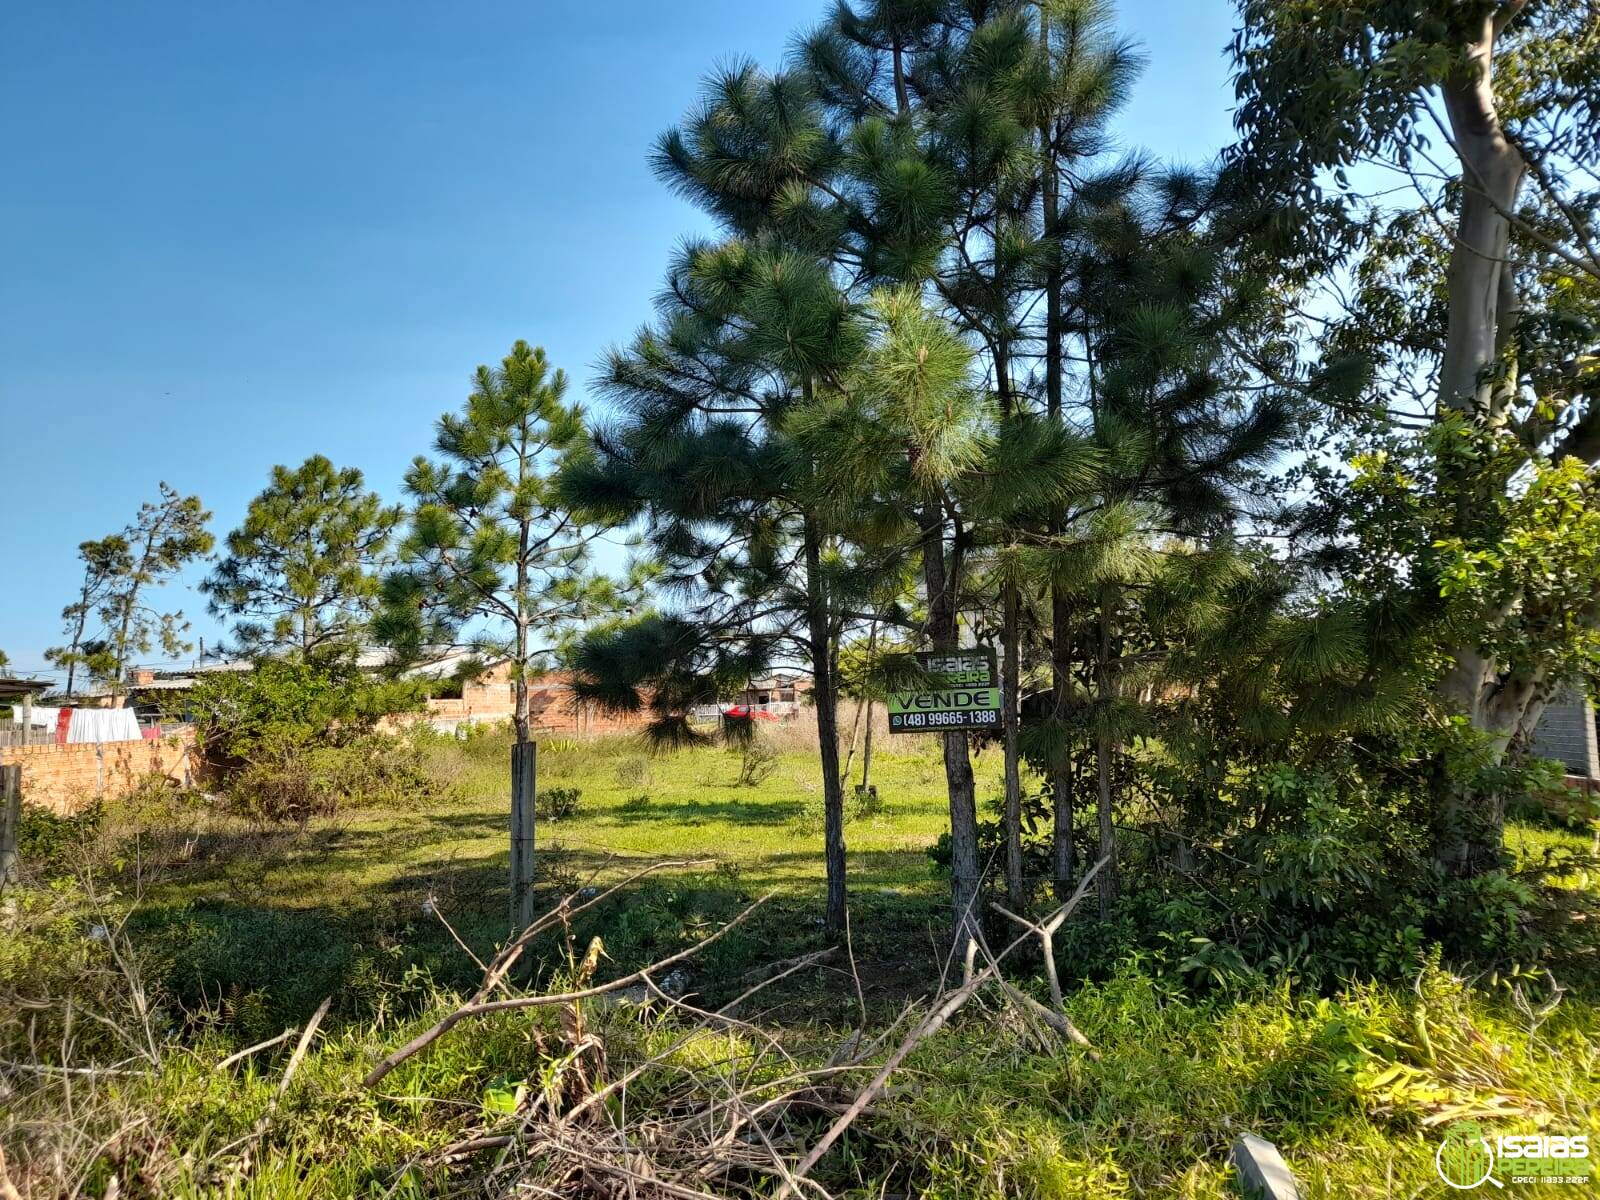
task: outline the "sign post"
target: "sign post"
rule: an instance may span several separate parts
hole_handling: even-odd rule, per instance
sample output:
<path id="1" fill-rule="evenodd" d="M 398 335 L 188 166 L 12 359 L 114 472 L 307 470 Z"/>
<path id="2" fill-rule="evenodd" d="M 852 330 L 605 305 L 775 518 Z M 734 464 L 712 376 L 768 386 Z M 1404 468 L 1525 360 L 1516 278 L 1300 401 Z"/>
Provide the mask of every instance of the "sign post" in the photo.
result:
<path id="1" fill-rule="evenodd" d="M 993 648 L 982 647 L 948 652 L 919 652 L 918 659 L 930 680 L 924 690 L 891 692 L 888 699 L 889 731 L 896 734 L 941 732 L 957 730 L 996 730 L 1000 729 L 1001 689 Z"/>

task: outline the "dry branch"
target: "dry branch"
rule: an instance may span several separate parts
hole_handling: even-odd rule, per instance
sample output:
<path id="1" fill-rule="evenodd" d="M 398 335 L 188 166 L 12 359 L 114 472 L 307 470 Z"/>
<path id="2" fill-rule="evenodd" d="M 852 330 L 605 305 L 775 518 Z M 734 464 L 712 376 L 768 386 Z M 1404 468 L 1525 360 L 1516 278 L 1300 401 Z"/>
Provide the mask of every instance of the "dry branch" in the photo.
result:
<path id="1" fill-rule="evenodd" d="M 688 959 L 715 942 L 741 923 L 776 893 L 769 893 L 745 909 L 731 921 L 702 941 L 678 953 L 631 974 L 605 984 L 566 993 L 512 997 L 497 1001 L 478 1000 L 462 1006 L 377 1064 L 363 1081 L 363 1087 L 372 1088 L 400 1064 L 429 1046 L 463 1020 L 499 1012 L 547 1005 L 568 1004 L 625 988 L 642 981 L 652 972 L 658 972 Z M 479 998 L 497 984 L 509 966 L 505 966 L 493 981 L 479 991 Z"/>
<path id="2" fill-rule="evenodd" d="M 998 976 L 1000 964 L 1029 935 L 1023 934 L 997 955 L 991 956 L 988 965 L 953 992 L 911 1031 L 845 1112 L 840 1115 L 802 1160 L 792 1173 L 797 1179 L 806 1176 L 827 1151 L 881 1091 L 893 1072 L 918 1044 L 942 1028 L 985 982 Z M 1102 858 L 1082 878 L 1074 893 L 1044 924 L 1057 929 L 1087 893 L 1088 885 L 1110 859 Z M 792 1186 L 786 1181 L 775 1194 L 776 1200 L 792 1195 Z"/>

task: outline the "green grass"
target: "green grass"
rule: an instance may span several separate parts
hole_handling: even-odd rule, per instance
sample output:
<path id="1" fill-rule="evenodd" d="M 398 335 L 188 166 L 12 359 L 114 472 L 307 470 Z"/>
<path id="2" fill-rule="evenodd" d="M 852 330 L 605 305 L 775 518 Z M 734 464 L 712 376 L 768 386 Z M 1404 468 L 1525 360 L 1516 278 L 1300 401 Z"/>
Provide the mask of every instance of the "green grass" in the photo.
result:
<path id="1" fill-rule="evenodd" d="M 562 1036 L 557 1013 L 502 1017 L 461 1028 L 367 1092 L 361 1073 L 473 986 L 479 971 L 423 903 L 431 900 L 478 956 L 491 953 L 506 923 L 506 740 L 493 737 L 425 745 L 438 787 L 394 809 L 344 812 L 297 829 L 261 830 L 202 801 L 164 798 L 108 811 L 95 827 L 94 897 L 68 879 L 9 898 L 0 931 L 0 1048 L 6 1061 L 39 1065 L 0 1071 L 0 1146 L 45 1189 L 100 1196 L 113 1173 L 128 1196 L 141 1169 L 171 1196 L 296 1197 L 481 1194 L 471 1167 L 403 1166 L 477 1127 L 488 1088 L 550 1070 L 541 1040 Z M 910 1058 L 895 1089 L 820 1166 L 819 1176 L 837 1196 L 1044 1197 L 1234 1196 L 1226 1146 L 1247 1128 L 1280 1143 L 1310 1197 L 1405 1197 L 1441 1194 L 1431 1164 L 1440 1124 L 1456 1115 L 1494 1114 L 1495 1132 L 1600 1131 L 1600 1010 L 1589 995 L 1554 996 L 1545 978 L 1467 983 L 1431 966 L 1410 986 L 1357 985 L 1325 998 L 1262 980 L 1196 998 L 1134 958 L 1097 983 L 1073 985 L 1068 1010 L 1104 1055 L 1097 1063 L 1072 1048 L 1045 1051 L 989 996 Z M 691 944 L 769 891 L 776 895 L 752 920 L 693 960 L 691 987 L 714 1003 L 752 966 L 822 946 L 820 790 L 813 754 L 795 745 L 759 787 L 737 787 L 738 758 L 714 747 L 655 758 L 625 739 L 545 750 L 540 781 L 582 790 L 577 814 L 539 828 L 542 898 L 608 882 L 659 858 L 706 860 L 653 877 L 579 920 L 574 943 L 602 936 L 614 973 Z M 947 895 L 925 852 L 946 825 L 940 765 L 929 739 L 882 740 L 873 765 L 883 809 L 848 823 L 853 944 L 873 1028 L 936 986 Z M 801 1061 L 823 1062 L 861 1017 L 850 975 L 821 969 L 797 976 L 743 1015 L 778 1034 Z M 329 995 L 332 1014 L 279 1109 L 270 1108 L 290 1047 L 280 1045 L 218 1072 L 228 1053 L 300 1023 Z M 670 1035 L 668 1026 L 597 1007 L 614 1073 Z M 145 1030 L 160 1069 L 135 1058 L 131 1075 L 78 1079 L 49 1074 L 48 1064 L 114 1064 L 146 1052 L 110 1028 Z M 1588 845 L 1583 835 L 1518 822 L 1507 843 L 1523 859 Z M 536 956 L 536 981 L 558 981 L 567 966 L 558 938 Z M 999 764 L 992 751 L 980 760 L 980 797 L 998 792 Z M 145 1022 L 118 947 L 156 1007 Z M 91 926 L 126 919 L 125 937 L 94 938 Z M 1020 961 L 1012 977 L 1042 996 L 1042 982 Z"/>

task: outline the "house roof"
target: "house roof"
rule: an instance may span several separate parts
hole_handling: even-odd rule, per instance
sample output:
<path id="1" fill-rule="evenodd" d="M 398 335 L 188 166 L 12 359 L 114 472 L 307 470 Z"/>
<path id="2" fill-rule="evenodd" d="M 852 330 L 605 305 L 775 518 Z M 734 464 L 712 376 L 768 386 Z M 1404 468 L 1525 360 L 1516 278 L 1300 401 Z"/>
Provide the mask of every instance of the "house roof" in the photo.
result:
<path id="1" fill-rule="evenodd" d="M 249 672 L 254 669 L 254 662 L 247 658 L 203 661 L 190 664 L 135 669 L 148 670 L 153 678 L 148 682 L 125 682 L 118 685 L 102 684 L 84 691 L 85 697 L 98 697 L 120 692 L 181 691 L 193 688 L 202 675 Z M 443 679 L 452 677 L 467 663 L 477 661 L 487 670 L 501 664 L 505 659 L 481 655 L 468 649 L 439 647 L 424 650 L 422 660 L 400 672 L 405 679 Z M 354 663 L 362 670 L 375 671 L 390 662 L 393 652 L 386 648 L 369 648 L 358 653 Z M 49 686 L 48 682 L 39 684 L 39 691 Z"/>
<path id="2" fill-rule="evenodd" d="M 7 676 L 0 676 L 0 700 L 20 699 L 26 696 L 43 693 L 53 686 L 51 681 Z"/>

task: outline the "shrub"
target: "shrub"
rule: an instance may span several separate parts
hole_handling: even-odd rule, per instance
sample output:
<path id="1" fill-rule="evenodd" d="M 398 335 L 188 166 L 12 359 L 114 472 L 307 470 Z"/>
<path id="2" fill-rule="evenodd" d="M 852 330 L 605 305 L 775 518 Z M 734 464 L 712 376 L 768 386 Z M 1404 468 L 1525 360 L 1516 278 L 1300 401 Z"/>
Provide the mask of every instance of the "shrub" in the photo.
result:
<path id="1" fill-rule="evenodd" d="M 419 709 L 423 701 L 419 684 L 380 680 L 344 665 L 312 663 L 297 659 L 264 659 L 249 672 L 224 672 L 203 677 L 190 694 L 188 710 L 198 728 L 198 743 L 210 767 L 226 778 L 260 759 L 283 755 L 305 747 L 353 744 L 370 735 L 384 716 Z"/>
<path id="2" fill-rule="evenodd" d="M 637 813 L 647 810 L 652 803 L 652 796 L 647 792 L 641 792 L 630 797 L 619 806 L 621 811 L 631 813 Z"/>
<path id="3" fill-rule="evenodd" d="M 439 785 L 427 770 L 423 752 L 409 739 L 373 734 L 343 745 L 260 746 L 257 758 L 235 773 L 225 789 L 231 807 L 252 819 L 269 823 L 299 823 L 349 807 L 383 809 L 405 808 L 438 791 Z"/>
<path id="4" fill-rule="evenodd" d="M 535 808 L 536 816 L 541 819 L 554 821 L 570 817 L 578 811 L 582 790 L 574 787 L 545 788 L 538 793 Z"/>
<path id="5" fill-rule="evenodd" d="M 17 847 L 18 858 L 23 871 L 29 875 L 48 878 L 60 875 L 74 867 L 77 850 L 93 841 L 102 824 L 103 807 L 98 802 L 69 817 L 59 816 L 45 809 L 29 804 L 22 805 Z"/>
<path id="6" fill-rule="evenodd" d="M 876 785 L 855 785 L 852 797 L 852 815 L 862 818 L 866 818 L 878 815 L 883 811 L 883 803 L 879 795 Z"/>
<path id="7" fill-rule="evenodd" d="M 773 774 L 777 766 L 777 752 L 758 738 L 751 738 L 738 748 L 740 762 L 737 785 L 747 787 L 757 787 Z"/>

